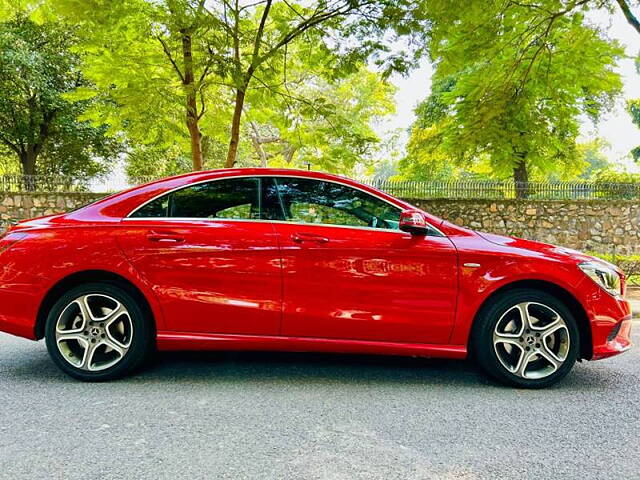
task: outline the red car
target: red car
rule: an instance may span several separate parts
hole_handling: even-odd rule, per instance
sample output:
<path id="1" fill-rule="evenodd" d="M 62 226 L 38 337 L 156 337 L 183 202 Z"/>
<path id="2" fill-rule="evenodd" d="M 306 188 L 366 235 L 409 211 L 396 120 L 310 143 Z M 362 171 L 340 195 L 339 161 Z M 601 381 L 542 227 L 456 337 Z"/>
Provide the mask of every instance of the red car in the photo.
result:
<path id="1" fill-rule="evenodd" d="M 624 352 L 630 347 L 631 311 L 624 298 L 625 280 L 623 273 L 610 264 L 565 248 L 473 231 L 453 225 L 375 189 L 341 177 L 312 172 L 272 169 L 228 169 L 173 177 L 116 194 L 69 213 L 22 222 L 10 229 L 0 240 L 0 330 L 35 340 L 44 338 L 53 361 L 66 373 L 80 380 L 108 380 L 137 368 L 152 350 L 280 350 L 404 355 L 461 359 L 472 356 L 486 372 L 502 382 L 519 387 L 545 387 L 567 375 L 577 359 L 596 360 Z"/>

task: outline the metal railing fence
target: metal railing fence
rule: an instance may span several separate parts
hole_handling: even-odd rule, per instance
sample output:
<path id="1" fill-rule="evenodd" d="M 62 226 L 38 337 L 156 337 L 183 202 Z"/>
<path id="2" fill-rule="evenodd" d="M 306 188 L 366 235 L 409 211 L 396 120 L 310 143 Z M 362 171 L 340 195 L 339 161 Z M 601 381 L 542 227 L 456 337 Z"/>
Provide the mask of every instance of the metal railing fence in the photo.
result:
<path id="1" fill-rule="evenodd" d="M 89 180 L 69 176 L 57 175 L 32 175 L 10 174 L 4 174 L 0 176 L 0 191 L 5 192 L 44 192 L 48 193 L 63 192 L 91 192 Z"/>
<path id="2" fill-rule="evenodd" d="M 640 200 L 640 183 L 578 182 L 533 182 L 519 183 L 511 181 L 420 181 L 370 180 L 362 180 L 362 182 L 401 198 L 420 199 L 483 199 L 492 200 L 524 198 L 535 200 Z M 150 177 L 134 178 L 117 181 L 100 181 L 57 175 L 0 175 L 0 192 L 92 192 L 105 193 L 117 191 L 127 187 L 149 182 L 156 178 Z"/>
<path id="3" fill-rule="evenodd" d="M 609 199 L 632 200 L 640 199 L 640 183 L 571 182 L 525 182 L 503 181 L 452 181 L 448 182 L 428 181 L 398 181 L 389 180 L 364 182 L 397 197 L 419 199 L 511 199 L 522 198 L 546 200 L 586 200 Z"/>

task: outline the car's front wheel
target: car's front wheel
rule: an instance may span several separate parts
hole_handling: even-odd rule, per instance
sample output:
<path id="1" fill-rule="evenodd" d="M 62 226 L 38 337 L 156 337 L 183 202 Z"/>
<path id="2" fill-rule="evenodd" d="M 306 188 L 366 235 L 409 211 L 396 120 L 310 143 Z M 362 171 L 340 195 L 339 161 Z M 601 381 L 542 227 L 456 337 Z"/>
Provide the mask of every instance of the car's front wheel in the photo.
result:
<path id="1" fill-rule="evenodd" d="M 45 327 L 45 339 L 49 353 L 53 360 L 64 372 L 77 379 L 88 381 L 100 381 L 113 379 L 124 375 L 139 367 L 151 349 L 152 343 L 152 332 L 150 320 L 134 295 L 126 289 L 109 283 L 91 283 L 74 288 L 62 295 L 49 312 Z"/>
<path id="2" fill-rule="evenodd" d="M 531 289 L 515 289 L 506 292 L 492 299 L 480 312 L 473 331 L 472 349 L 479 364 L 484 371 L 501 382 L 513 386 L 529 388 L 540 388 L 552 385 L 566 376 L 573 366 L 580 350 L 578 329 L 574 316 L 564 303 L 554 296 L 542 291 Z"/>

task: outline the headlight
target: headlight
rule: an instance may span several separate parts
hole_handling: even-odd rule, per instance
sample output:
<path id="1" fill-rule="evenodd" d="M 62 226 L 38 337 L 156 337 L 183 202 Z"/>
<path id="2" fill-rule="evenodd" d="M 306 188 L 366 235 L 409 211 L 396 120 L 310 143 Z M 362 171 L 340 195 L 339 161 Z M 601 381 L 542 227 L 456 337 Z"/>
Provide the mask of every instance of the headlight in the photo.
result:
<path id="1" fill-rule="evenodd" d="M 578 265 L 582 271 L 602 288 L 612 295 L 617 296 L 622 296 L 622 285 L 621 278 L 617 271 L 600 263 L 594 262 L 585 262 Z"/>

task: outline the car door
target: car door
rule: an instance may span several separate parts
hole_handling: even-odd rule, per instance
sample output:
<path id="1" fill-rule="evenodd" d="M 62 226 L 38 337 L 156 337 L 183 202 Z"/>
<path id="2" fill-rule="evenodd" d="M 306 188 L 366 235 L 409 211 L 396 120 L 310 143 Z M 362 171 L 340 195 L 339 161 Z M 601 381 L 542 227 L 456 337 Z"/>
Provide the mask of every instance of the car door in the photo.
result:
<path id="1" fill-rule="evenodd" d="M 343 184 L 306 178 L 278 177 L 274 185 L 284 211 L 285 222 L 276 224 L 282 250 L 284 303 L 281 335 L 292 336 L 435 344 L 447 342 L 452 330 L 456 305 L 458 268 L 456 250 L 450 240 L 433 228 L 431 235 L 413 235 L 398 230 L 400 208 L 368 193 Z"/>
<path id="2" fill-rule="evenodd" d="M 279 331 L 281 315 L 281 273 L 279 249 L 274 224 L 262 220 L 267 211 L 261 199 L 261 178 L 227 178 L 189 186 L 162 196 L 142 206 L 123 221 L 118 236 L 119 244 L 134 267 L 152 286 L 164 311 L 166 329 L 171 331 L 231 334 L 276 335 Z"/>

